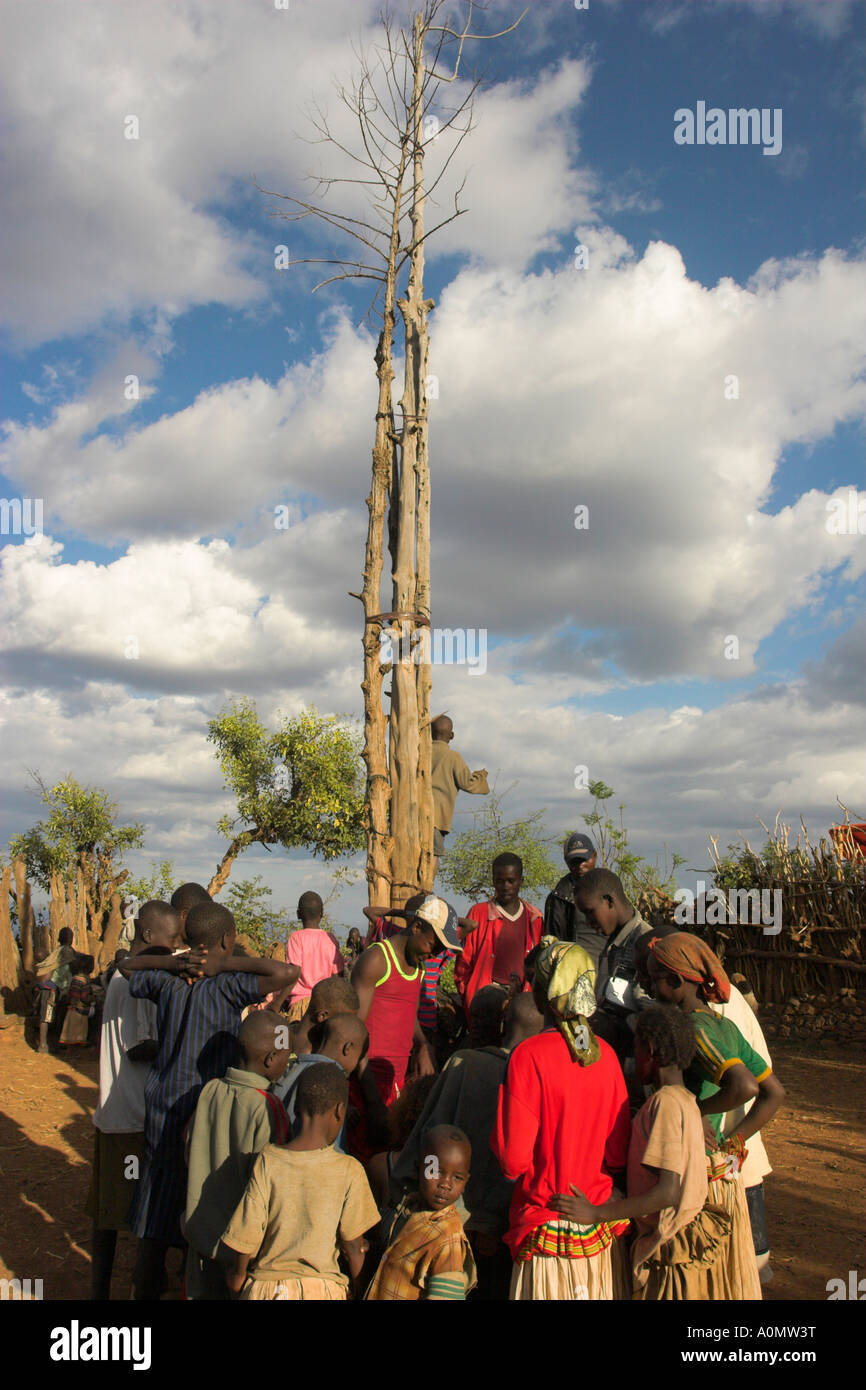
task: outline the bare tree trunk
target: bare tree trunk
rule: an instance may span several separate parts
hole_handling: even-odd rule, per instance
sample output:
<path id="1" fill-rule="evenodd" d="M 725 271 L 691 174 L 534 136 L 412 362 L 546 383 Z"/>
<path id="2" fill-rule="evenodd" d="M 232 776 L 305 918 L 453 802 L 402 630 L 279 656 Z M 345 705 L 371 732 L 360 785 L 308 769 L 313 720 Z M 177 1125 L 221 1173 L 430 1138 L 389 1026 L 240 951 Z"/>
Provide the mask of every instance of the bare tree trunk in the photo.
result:
<path id="1" fill-rule="evenodd" d="M 76 910 L 74 928 L 74 949 L 83 954 L 92 954 L 92 948 L 88 933 L 87 891 L 83 872 L 80 866 L 76 874 L 75 896 Z"/>
<path id="2" fill-rule="evenodd" d="M 10 895 L 12 887 L 12 868 L 5 866 L 0 877 L 0 995 L 5 1013 L 13 1013 L 20 1007 L 22 978 L 21 956 L 12 931 L 10 905 Z"/>
<path id="3" fill-rule="evenodd" d="M 381 596 L 385 511 L 389 490 L 393 493 L 396 470 L 396 444 L 393 402 L 393 338 L 395 322 L 396 262 L 399 246 L 400 205 L 407 160 L 406 148 L 403 144 L 396 173 L 384 290 L 383 323 L 375 355 L 379 383 L 371 492 L 367 498 L 368 524 L 362 596 L 365 618 L 363 691 L 365 730 L 363 755 L 367 771 L 366 799 L 368 808 L 366 877 L 369 904 L 394 903 L 392 858 L 394 852 L 392 792 L 386 748 L 386 719 L 383 707 L 383 685 Z"/>
<path id="4" fill-rule="evenodd" d="M 123 923 L 120 907 L 121 901 L 121 892 L 117 889 L 111 894 L 110 912 L 108 921 L 100 951 L 97 965 L 100 970 L 105 969 L 113 958 L 118 948 L 118 942 Z"/>
<path id="5" fill-rule="evenodd" d="M 412 383 L 416 417 L 414 469 L 417 481 L 416 613 L 427 620 L 426 631 L 416 631 L 416 639 L 420 637 L 422 655 L 430 656 L 431 589 L 430 572 L 430 475 L 429 471 L 427 383 L 429 351 L 427 316 L 435 302 L 422 296 L 425 261 L 424 174 L 422 131 L 422 107 L 420 95 L 414 113 L 414 170 L 412 216 L 412 251 L 407 298 L 400 306 L 406 328 L 407 358 L 406 384 Z M 433 884 L 433 816 L 430 711 L 432 677 L 430 661 L 421 659 L 414 664 L 416 687 L 417 753 L 418 858 L 416 880 L 420 890 L 431 891 Z M 423 72 L 423 35 L 419 26 L 416 53 Z"/>
<path id="6" fill-rule="evenodd" d="M 526 13 L 498 34 L 477 34 L 474 28 L 476 5 L 469 1 L 465 24 L 458 28 L 444 0 L 426 0 L 413 12 L 411 34 L 396 32 L 386 14 L 376 68 L 383 76 L 378 90 L 368 61 L 351 93 L 338 87 L 340 98 L 360 124 L 360 147 L 353 153 L 334 135 L 321 111 L 312 122 L 323 142 L 333 143 L 357 165 L 357 178 L 320 180 L 328 191 L 335 183 L 352 182 L 365 189 L 373 214 L 370 221 L 293 195 L 276 194 L 293 209 L 275 214 L 296 222 L 312 215 L 362 248 L 358 260 L 349 260 L 338 245 L 334 254 L 296 262 L 326 265 L 331 271 L 314 289 L 345 279 L 371 279 L 380 285 L 371 310 L 383 292 L 383 325 L 375 355 L 379 386 L 363 586 L 364 626 L 364 701 L 367 826 L 367 875 L 369 902 L 402 906 L 411 892 L 432 887 L 433 829 L 430 715 L 430 495 L 426 387 L 428 356 L 427 314 L 434 304 L 423 297 L 424 239 L 463 213 L 456 193 L 453 212 L 425 232 L 425 196 L 432 196 L 469 128 L 476 79 L 460 95 L 444 126 L 458 138 L 429 189 L 424 184 L 424 118 L 441 84 L 457 83 L 465 42 L 499 38 L 515 29 Z M 399 303 L 405 335 L 405 372 L 402 432 L 394 430 L 392 353 L 397 282 L 407 261 L 409 274 L 406 296 Z M 383 707 L 382 634 L 390 638 L 397 657 L 391 664 L 391 707 L 387 722 Z M 392 614 L 380 613 L 384 539 L 386 529 L 392 574 Z M 412 232 L 401 247 L 401 222 L 408 216 Z M 432 39 L 432 62 L 425 66 L 425 41 Z M 412 191 L 403 188 L 412 158 Z M 454 62 L 450 73 L 441 66 L 446 56 Z"/>
<path id="7" fill-rule="evenodd" d="M 23 858 L 14 859 L 12 866 L 14 878 L 16 905 L 18 917 L 18 926 L 22 965 L 25 972 L 33 972 L 35 967 L 33 935 L 34 917 L 31 902 L 30 887 L 26 878 L 26 864 Z"/>
<path id="8" fill-rule="evenodd" d="M 392 388 L 392 344 L 394 324 L 392 262 L 388 300 L 385 307 L 385 319 L 376 354 L 379 389 L 371 490 L 367 499 L 368 525 L 362 598 L 365 618 L 363 641 L 364 673 L 362 688 L 364 703 L 364 742 L 363 755 L 367 771 L 367 863 L 368 899 L 370 904 L 391 902 L 391 838 L 389 828 L 390 789 L 385 746 L 385 716 L 383 708 L 383 670 L 380 636 L 383 629 L 380 614 L 383 559 L 383 534 L 386 498 L 391 479 L 394 454 Z M 394 256 L 397 230 L 394 226 Z"/>
<path id="9" fill-rule="evenodd" d="M 252 843 L 263 842 L 263 835 L 258 831 L 252 832 L 243 832 L 232 840 L 218 864 L 216 873 L 211 878 L 207 890 L 211 897 L 215 898 L 224 886 L 230 874 L 233 863 L 242 851 Z"/>
<path id="10" fill-rule="evenodd" d="M 421 14 L 415 14 L 413 41 L 413 87 L 411 111 L 411 139 L 413 155 L 413 182 L 410 218 L 412 247 L 406 296 L 397 301 L 404 324 L 405 368 L 398 527 L 393 606 L 402 619 L 399 663 L 394 668 L 390 725 L 390 756 L 394 850 L 392 858 L 392 905 L 402 905 L 411 893 L 432 886 L 432 797 L 429 746 L 422 753 L 420 692 L 428 726 L 423 739 L 429 744 L 430 663 L 417 661 L 426 646 L 429 654 L 430 585 L 429 580 L 429 482 L 426 383 L 428 356 L 427 314 L 433 303 L 423 298 L 424 250 L 424 149 L 422 136 L 423 56 L 424 27 Z M 419 579 L 423 573 L 426 592 L 419 594 Z"/>
<path id="11" fill-rule="evenodd" d="M 36 922 L 34 925 L 34 953 L 36 962 L 43 960 L 51 951 L 50 934 L 47 924 Z"/>
<path id="12" fill-rule="evenodd" d="M 51 943 L 51 950 L 59 944 L 59 931 L 69 925 L 66 901 L 66 890 L 63 878 L 60 874 L 52 874 L 50 878 L 49 920 Z"/>

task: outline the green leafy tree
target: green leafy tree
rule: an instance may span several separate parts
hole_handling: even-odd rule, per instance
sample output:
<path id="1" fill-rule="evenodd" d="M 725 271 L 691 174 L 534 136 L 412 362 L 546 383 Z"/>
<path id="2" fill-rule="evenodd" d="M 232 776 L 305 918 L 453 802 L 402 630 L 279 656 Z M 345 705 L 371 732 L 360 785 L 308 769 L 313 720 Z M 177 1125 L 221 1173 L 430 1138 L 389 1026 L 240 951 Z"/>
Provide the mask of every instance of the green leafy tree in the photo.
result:
<path id="1" fill-rule="evenodd" d="M 106 790 L 96 787 L 83 787 L 71 774 L 50 789 L 36 773 L 32 777 L 48 814 L 29 830 L 10 841 L 10 856 L 24 859 L 28 877 L 47 893 L 51 892 L 51 881 L 58 877 L 65 883 L 82 872 L 90 932 L 97 937 L 101 936 L 112 893 L 127 879 L 128 871 L 121 868 L 124 852 L 141 845 L 145 828 L 141 824 L 117 825 L 117 807 Z"/>
<path id="2" fill-rule="evenodd" d="M 138 878 L 128 878 L 124 886 L 124 892 L 141 903 L 153 900 L 169 902 L 176 885 L 173 861 L 162 861 L 158 863 L 152 861 L 149 875 Z"/>
<path id="3" fill-rule="evenodd" d="M 456 836 L 439 863 L 438 878 L 442 885 L 458 896 L 476 901 L 489 895 L 492 887 L 491 864 L 496 855 L 505 851 L 516 853 L 523 861 L 523 891 L 528 897 L 550 888 L 559 875 L 549 852 L 553 842 L 545 832 L 544 823 L 545 809 L 540 809 L 521 819 L 506 821 L 501 806 L 507 792 L 499 795 L 493 790 L 483 810 L 475 814 L 473 828 Z"/>
<path id="4" fill-rule="evenodd" d="M 257 875 L 250 879 L 239 880 L 230 885 L 227 896 L 226 905 L 234 916 L 238 931 L 246 936 L 259 955 L 263 955 L 269 946 L 276 941 L 285 941 L 290 933 L 297 928 L 297 922 L 293 922 L 286 910 L 274 910 L 266 900 L 272 896 L 272 890 L 263 883 L 261 875 Z"/>
<path id="5" fill-rule="evenodd" d="M 598 864 L 615 872 L 621 880 L 627 896 L 636 903 L 642 894 L 657 892 L 671 895 L 676 887 L 675 873 L 678 867 L 686 862 L 685 857 L 673 852 L 669 862 L 666 848 L 664 868 L 651 864 L 642 856 L 635 853 L 629 846 L 629 834 L 624 821 L 625 803 L 618 804 L 619 820 L 615 820 L 604 804 L 615 795 L 614 790 L 602 781 L 596 780 L 589 783 L 589 791 L 593 798 L 593 810 L 583 815 L 583 820 L 591 832 L 598 854 Z"/>
<path id="6" fill-rule="evenodd" d="M 230 841 L 207 890 L 214 896 L 223 888 L 236 857 L 252 844 L 279 845 L 286 849 L 305 848 L 326 861 L 357 852 L 366 842 L 364 810 L 364 777 L 359 730 L 336 716 L 321 716 L 313 707 L 281 722 L 275 731 L 267 730 L 258 717 L 254 701 L 233 701 L 219 717 L 209 722 L 208 740 L 214 744 L 226 785 L 236 798 L 236 815 L 223 817 L 217 829 Z"/>

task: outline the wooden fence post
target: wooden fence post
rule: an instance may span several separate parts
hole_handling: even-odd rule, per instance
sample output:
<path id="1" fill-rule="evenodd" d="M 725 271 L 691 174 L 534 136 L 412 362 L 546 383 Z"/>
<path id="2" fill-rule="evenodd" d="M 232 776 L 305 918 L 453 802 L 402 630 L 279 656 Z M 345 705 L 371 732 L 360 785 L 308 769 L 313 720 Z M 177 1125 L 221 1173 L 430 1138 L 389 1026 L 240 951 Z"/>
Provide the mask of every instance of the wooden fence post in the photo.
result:
<path id="1" fill-rule="evenodd" d="M 117 888 L 111 895 L 109 918 L 100 950 L 99 961 L 99 968 L 106 969 L 118 949 L 118 941 L 123 925 L 123 920 L 120 908 L 122 894 Z"/>
<path id="2" fill-rule="evenodd" d="M 19 857 L 14 860 L 12 865 L 14 877 L 22 967 L 24 971 L 32 973 L 35 967 L 33 935 L 34 919 L 31 901 L 30 887 L 26 878 L 26 864 L 23 858 Z"/>
<path id="3" fill-rule="evenodd" d="M 77 952 L 88 955 L 92 953 L 88 935 L 87 922 L 87 914 L 86 891 L 83 873 L 79 867 L 77 872 L 75 892 L 76 904 L 74 927 L 74 946 Z"/>
<path id="4" fill-rule="evenodd" d="M 14 1013 L 19 1001 L 19 991 L 22 983 L 20 954 L 12 932 L 10 905 L 10 895 L 12 884 L 12 868 L 6 865 L 0 876 L 0 993 L 6 1013 Z"/>
<path id="5" fill-rule="evenodd" d="M 60 930 L 68 926 L 65 885 L 62 876 L 58 874 L 52 874 L 50 878 L 50 898 L 49 903 L 50 945 L 53 950 L 59 943 L 59 936 Z"/>

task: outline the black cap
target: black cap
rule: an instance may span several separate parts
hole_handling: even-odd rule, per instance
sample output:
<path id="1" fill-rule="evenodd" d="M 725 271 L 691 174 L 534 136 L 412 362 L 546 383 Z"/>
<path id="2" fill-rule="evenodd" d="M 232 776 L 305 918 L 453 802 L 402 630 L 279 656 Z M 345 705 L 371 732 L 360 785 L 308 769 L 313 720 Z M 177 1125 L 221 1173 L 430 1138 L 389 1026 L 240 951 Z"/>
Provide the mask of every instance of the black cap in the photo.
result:
<path id="1" fill-rule="evenodd" d="M 583 833 L 577 832 L 569 836 L 565 844 L 563 853 L 566 863 L 574 860 L 579 862 L 589 858 L 596 854 L 596 849 L 589 836 Z"/>

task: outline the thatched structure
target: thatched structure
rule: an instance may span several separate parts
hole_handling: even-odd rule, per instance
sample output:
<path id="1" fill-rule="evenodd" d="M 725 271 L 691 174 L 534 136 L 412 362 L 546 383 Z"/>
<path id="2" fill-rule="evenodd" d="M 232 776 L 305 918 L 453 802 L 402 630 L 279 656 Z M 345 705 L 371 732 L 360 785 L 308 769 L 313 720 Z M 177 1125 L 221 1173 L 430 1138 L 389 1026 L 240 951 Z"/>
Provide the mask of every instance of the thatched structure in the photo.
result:
<path id="1" fill-rule="evenodd" d="M 791 828 L 778 818 L 765 846 L 758 854 L 745 839 L 723 856 L 718 852 L 717 839 L 711 837 L 714 887 L 727 895 L 734 889 L 781 893 L 781 932 L 768 935 L 760 924 L 737 919 L 731 912 L 710 913 L 710 923 L 682 928 L 700 932 L 731 971 L 746 975 L 760 1001 L 778 1005 L 793 997 L 838 995 L 841 991 L 866 987 L 866 866 L 851 835 L 836 833 L 814 845 L 803 822 L 795 844 L 790 843 Z M 640 896 L 638 907 L 645 919 L 658 924 L 675 922 L 676 902 L 656 889 Z M 713 915 L 724 919 L 714 923 Z"/>

